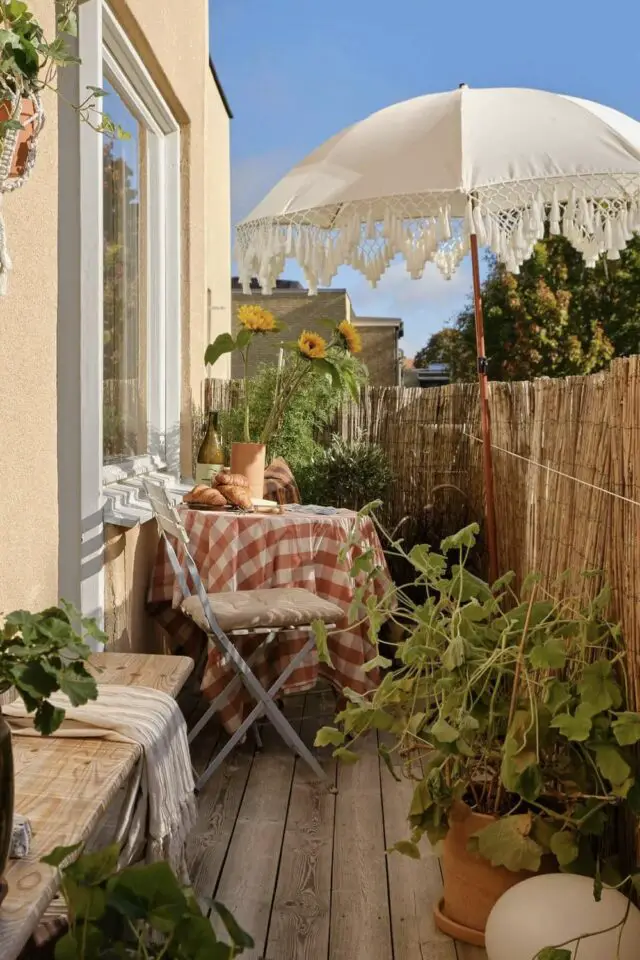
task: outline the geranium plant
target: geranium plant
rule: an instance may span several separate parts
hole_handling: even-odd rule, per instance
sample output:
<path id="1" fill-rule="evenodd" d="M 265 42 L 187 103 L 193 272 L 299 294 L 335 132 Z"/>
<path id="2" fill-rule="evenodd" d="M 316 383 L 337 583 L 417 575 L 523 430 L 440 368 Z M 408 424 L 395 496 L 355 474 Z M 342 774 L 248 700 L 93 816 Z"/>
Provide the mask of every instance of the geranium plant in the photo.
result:
<path id="1" fill-rule="evenodd" d="M 453 805 L 464 802 L 474 810 L 498 818 L 474 837 L 475 850 L 490 863 L 514 871 L 539 871 L 544 857 L 555 862 L 560 869 L 620 882 L 606 849 L 607 828 L 621 808 L 635 816 L 640 813 L 640 776 L 635 746 L 640 740 L 640 714 L 631 709 L 625 662 L 625 650 L 618 625 L 608 622 L 609 591 L 605 588 L 587 600 L 565 595 L 567 578 L 552 591 L 539 576 L 528 576 L 516 594 L 511 574 L 490 585 L 468 572 L 467 565 L 479 529 L 475 523 L 443 541 L 439 554 L 420 544 L 406 554 L 400 541 L 389 548 L 412 566 L 422 598 L 406 585 L 391 588 L 383 598 L 366 600 L 372 642 L 377 643 L 381 623 L 390 617 L 404 630 L 404 638 L 395 650 L 395 663 L 378 654 L 372 664 L 388 669 L 376 691 L 364 696 L 345 690 L 349 702 L 332 727 L 319 731 L 317 744 L 334 744 L 336 755 L 349 763 L 357 761 L 357 739 L 372 728 L 386 733 L 383 757 L 395 777 L 405 776 L 415 784 L 408 816 L 412 836 L 397 845 L 398 851 L 418 858 L 420 840 L 425 832 L 434 843 L 446 836 Z M 366 579 L 376 575 L 374 554 L 359 555 L 355 572 L 361 582 L 351 615 L 357 617 Z"/>
<path id="2" fill-rule="evenodd" d="M 86 637 L 102 642 L 107 638 L 93 620 L 81 618 L 72 606 L 63 601 L 61 606 L 50 608 L 38 613 L 16 611 L 6 616 L 0 628 L 0 694 L 14 687 L 28 711 L 34 713 L 34 727 L 47 736 L 56 730 L 64 718 L 64 711 L 52 705 L 48 697 L 60 689 L 75 707 L 97 697 L 98 692 L 95 678 L 88 672 L 85 662 L 92 653 Z M 75 621 L 81 626 L 79 632 L 74 625 Z"/>
<path id="3" fill-rule="evenodd" d="M 352 356 L 361 350 L 361 341 L 357 329 L 346 320 L 337 325 L 326 321 L 330 326 L 330 336 L 326 338 L 312 331 L 303 331 L 297 340 L 282 343 L 282 354 L 275 383 L 272 404 L 261 431 L 259 442 L 268 445 L 281 424 L 287 406 L 312 372 L 326 373 L 336 389 L 347 388 L 354 398 L 358 397 L 359 381 L 351 360 Z M 251 418 L 249 380 L 249 359 L 251 347 L 255 337 L 278 333 L 282 330 L 282 326 L 271 312 L 257 305 L 241 305 L 236 313 L 240 329 L 235 339 L 230 333 L 221 333 L 205 352 L 205 365 L 213 364 L 224 355 L 238 350 L 242 358 L 244 369 L 244 441 L 251 442 Z"/>

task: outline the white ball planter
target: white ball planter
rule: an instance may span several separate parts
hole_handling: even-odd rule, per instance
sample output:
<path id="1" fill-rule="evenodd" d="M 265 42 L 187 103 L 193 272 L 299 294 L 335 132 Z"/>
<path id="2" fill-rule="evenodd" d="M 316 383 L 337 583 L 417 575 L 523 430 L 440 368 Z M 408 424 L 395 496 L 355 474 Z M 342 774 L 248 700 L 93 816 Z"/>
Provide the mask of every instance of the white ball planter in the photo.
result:
<path id="1" fill-rule="evenodd" d="M 565 948 L 574 954 L 578 936 L 608 928 L 622 920 L 627 908 L 627 898 L 618 891 L 604 888 L 600 902 L 595 902 L 593 894 L 593 880 L 585 877 L 563 874 L 537 875 L 512 887 L 498 900 L 489 917 L 486 928 L 486 950 L 489 960 L 532 960 L 545 947 L 566 944 Z M 578 960 L 637 960 L 640 955 L 640 911 L 632 904 L 622 934 L 620 953 L 616 953 L 620 929 L 581 940 L 578 952 Z"/>

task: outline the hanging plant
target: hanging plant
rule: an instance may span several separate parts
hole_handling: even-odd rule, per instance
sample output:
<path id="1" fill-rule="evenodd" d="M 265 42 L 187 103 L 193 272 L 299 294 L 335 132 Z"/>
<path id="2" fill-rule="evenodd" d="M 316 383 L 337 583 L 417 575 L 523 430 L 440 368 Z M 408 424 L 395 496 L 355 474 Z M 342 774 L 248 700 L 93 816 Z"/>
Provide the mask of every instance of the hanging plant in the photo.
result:
<path id="1" fill-rule="evenodd" d="M 69 48 L 68 39 L 77 36 L 77 7 L 80 0 L 62 0 L 56 6 L 56 36 L 48 40 L 43 28 L 24 0 L 0 0 L 0 195 L 20 188 L 29 177 L 35 165 L 38 138 L 43 128 L 45 117 L 41 99 L 42 91 L 46 89 L 59 93 L 56 82 L 58 68 L 80 62 Z M 98 102 L 105 94 L 100 88 L 90 87 L 84 100 L 77 105 L 71 104 L 81 119 L 99 132 L 118 137 L 127 136 L 99 107 Z M 12 265 L 6 248 L 4 224 L 0 213 L 0 294 L 6 293 L 7 273 Z"/>

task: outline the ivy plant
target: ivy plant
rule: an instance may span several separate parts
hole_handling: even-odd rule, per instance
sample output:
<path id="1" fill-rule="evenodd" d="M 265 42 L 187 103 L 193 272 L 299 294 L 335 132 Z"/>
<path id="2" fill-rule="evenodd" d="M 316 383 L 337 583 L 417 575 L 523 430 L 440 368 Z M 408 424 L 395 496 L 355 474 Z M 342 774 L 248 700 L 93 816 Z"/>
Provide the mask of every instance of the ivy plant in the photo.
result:
<path id="1" fill-rule="evenodd" d="M 220 903 L 212 902 L 211 906 L 225 932 L 225 940 L 219 939 L 209 918 L 203 914 L 192 889 L 182 887 L 169 865 L 165 862 L 118 868 L 120 848 L 115 844 L 97 852 L 83 853 L 74 860 L 80 846 L 58 847 L 42 861 L 61 870 L 61 889 L 68 909 L 69 931 L 55 944 L 55 960 L 197 960 L 232 960 L 254 946 L 253 940 L 239 926 L 229 911 Z"/>
<path id="2" fill-rule="evenodd" d="M 94 620 L 84 618 L 69 604 L 62 601 L 62 605 L 35 613 L 19 610 L 7 615 L 0 629 L 0 694 L 14 687 L 22 699 L 28 711 L 34 713 L 34 727 L 45 735 L 53 734 L 64 718 L 64 711 L 54 706 L 48 698 L 56 691 L 62 691 L 75 707 L 97 698 L 98 691 L 95 679 L 87 670 L 85 662 L 91 653 L 91 648 L 86 641 L 87 636 L 102 643 L 107 639 Z M 80 625 L 78 631 L 73 623 Z"/>
<path id="3" fill-rule="evenodd" d="M 635 747 L 640 740 L 640 714 L 631 709 L 621 631 L 608 620 L 609 589 L 596 590 L 593 574 L 583 574 L 581 597 L 566 595 L 570 577 L 550 589 L 539 575 L 530 575 L 516 592 L 511 574 L 490 585 L 469 572 L 468 563 L 479 530 L 475 523 L 442 541 L 439 553 L 422 544 L 405 553 L 402 542 L 392 542 L 390 552 L 403 557 L 416 574 L 413 583 L 391 587 L 382 598 L 369 597 L 362 608 L 367 581 L 378 574 L 374 552 L 359 555 L 353 574 L 360 582 L 350 616 L 368 620 L 371 640 L 377 645 L 380 626 L 389 617 L 403 628 L 403 640 L 396 646 L 394 663 L 378 654 L 371 663 L 386 671 L 378 687 L 365 697 L 346 689 L 347 707 L 337 716 L 335 726 L 318 731 L 317 745 L 333 744 L 337 756 L 348 762 L 357 761 L 357 740 L 372 728 L 380 732 L 382 756 L 395 778 L 406 777 L 415 785 L 408 815 L 412 835 L 395 849 L 416 858 L 420 856 L 419 842 L 425 833 L 434 844 L 446 835 L 453 805 L 463 802 L 478 812 L 496 815 L 496 821 L 472 838 L 472 847 L 495 866 L 538 872 L 544 862 L 555 862 L 560 869 L 621 883 L 621 875 L 606 855 L 607 828 L 619 810 L 640 814 L 640 774 Z M 345 549 L 359 541 L 357 529 Z"/>

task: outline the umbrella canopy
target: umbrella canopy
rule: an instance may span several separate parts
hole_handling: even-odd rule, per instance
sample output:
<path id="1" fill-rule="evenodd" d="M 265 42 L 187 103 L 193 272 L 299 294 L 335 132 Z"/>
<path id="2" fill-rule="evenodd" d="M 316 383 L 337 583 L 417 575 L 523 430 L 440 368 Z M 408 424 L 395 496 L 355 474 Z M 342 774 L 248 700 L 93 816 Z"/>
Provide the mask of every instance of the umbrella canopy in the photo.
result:
<path id="1" fill-rule="evenodd" d="M 606 106 L 566 96 L 526 89 L 473 89 L 463 86 L 456 91 L 423 96 L 383 109 L 331 138 L 288 173 L 237 229 L 237 255 L 243 287 L 248 293 L 251 277 L 256 275 L 265 293 L 272 290 L 288 256 L 298 259 L 312 292 L 320 285 L 328 286 L 338 267 L 345 263 L 361 272 L 375 285 L 396 255 L 404 256 L 411 276 L 420 277 L 426 263 L 432 260 L 449 277 L 468 251 L 472 233 L 515 273 L 544 233 L 546 221 L 552 233 L 565 235 L 591 266 L 602 253 L 615 260 L 640 224 L 640 123 Z"/>

